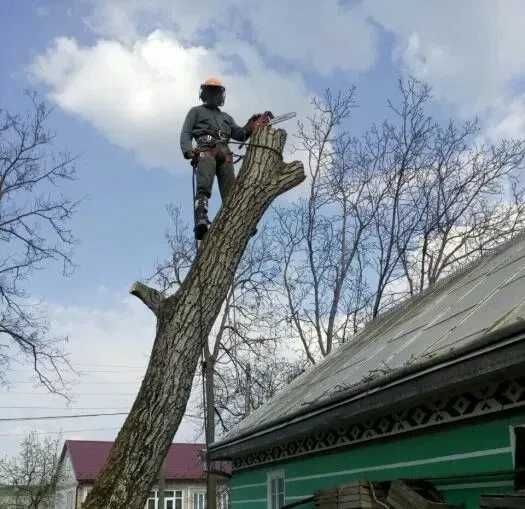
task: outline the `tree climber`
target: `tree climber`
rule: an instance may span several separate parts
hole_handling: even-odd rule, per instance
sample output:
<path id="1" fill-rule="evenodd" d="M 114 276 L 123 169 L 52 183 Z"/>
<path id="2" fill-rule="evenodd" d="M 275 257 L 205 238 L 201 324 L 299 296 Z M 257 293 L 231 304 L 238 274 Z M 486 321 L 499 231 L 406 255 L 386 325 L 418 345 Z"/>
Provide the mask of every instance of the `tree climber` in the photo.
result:
<path id="1" fill-rule="evenodd" d="M 228 146 L 230 138 L 242 142 L 248 139 L 257 125 L 261 115 L 253 115 L 243 127 L 238 126 L 230 115 L 220 109 L 225 100 L 225 88 L 219 79 L 211 77 L 201 84 L 199 97 L 204 104 L 190 108 L 183 125 L 180 140 L 182 152 L 186 159 L 192 159 L 197 168 L 196 176 L 197 186 L 194 206 L 195 210 L 195 235 L 198 240 L 202 239 L 206 232 L 210 223 L 208 219 L 208 199 L 210 198 L 215 175 L 217 176 L 221 198 L 224 203 L 229 194 L 235 179 L 232 153 Z M 197 144 L 196 150 L 192 144 L 194 138 Z"/>

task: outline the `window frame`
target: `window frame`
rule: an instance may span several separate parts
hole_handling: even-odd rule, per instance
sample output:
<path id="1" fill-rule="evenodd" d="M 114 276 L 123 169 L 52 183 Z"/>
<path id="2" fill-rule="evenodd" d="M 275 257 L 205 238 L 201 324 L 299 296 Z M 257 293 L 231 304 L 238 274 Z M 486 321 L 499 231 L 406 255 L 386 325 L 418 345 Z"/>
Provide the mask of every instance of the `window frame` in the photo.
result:
<path id="1" fill-rule="evenodd" d="M 206 495 L 206 491 L 202 490 L 194 490 L 192 493 L 192 505 L 193 509 L 200 509 L 200 507 L 195 505 L 195 499 L 197 496 L 197 501 L 202 495 L 203 501 L 203 509 L 206 509 L 207 505 Z"/>
<path id="2" fill-rule="evenodd" d="M 145 509 L 149 509 L 149 502 L 152 501 L 155 509 L 158 509 L 158 490 L 154 489 L 152 489 L 148 495 L 145 506 Z M 154 494 L 153 495 L 153 496 L 150 495 Z"/>
<path id="3" fill-rule="evenodd" d="M 267 473 L 267 509 L 279 509 L 286 504 L 286 493 L 285 474 L 284 470 L 275 470 Z M 274 500 L 272 492 L 273 481 L 282 479 L 282 498 L 283 504 L 279 506 L 279 500 L 276 506 L 274 506 Z M 280 491 L 278 487 L 277 496 L 280 499 Z"/>
<path id="4" fill-rule="evenodd" d="M 173 501 L 173 509 L 177 509 L 176 506 L 176 501 L 180 499 L 181 505 L 180 504 L 181 509 L 185 509 L 184 506 L 184 489 L 175 488 L 173 489 L 164 489 L 164 503 L 165 507 L 161 509 L 166 509 L 168 501 Z M 150 500 L 154 502 L 154 508 L 159 509 L 159 491 L 158 489 L 152 489 L 146 501 L 145 509 L 148 509 L 149 504 Z M 173 496 L 165 496 L 169 492 L 173 493 Z"/>
<path id="5" fill-rule="evenodd" d="M 183 509 L 184 499 L 183 489 L 165 489 L 164 492 L 164 502 L 165 506 L 167 506 L 169 501 L 173 501 L 173 509 L 177 509 L 177 504 L 176 503 L 179 499 L 180 501 L 180 508 Z M 170 496 L 167 496 L 168 491 L 169 492 L 170 492 L 174 495 Z M 157 499 L 158 501 L 158 497 L 157 495 Z"/>

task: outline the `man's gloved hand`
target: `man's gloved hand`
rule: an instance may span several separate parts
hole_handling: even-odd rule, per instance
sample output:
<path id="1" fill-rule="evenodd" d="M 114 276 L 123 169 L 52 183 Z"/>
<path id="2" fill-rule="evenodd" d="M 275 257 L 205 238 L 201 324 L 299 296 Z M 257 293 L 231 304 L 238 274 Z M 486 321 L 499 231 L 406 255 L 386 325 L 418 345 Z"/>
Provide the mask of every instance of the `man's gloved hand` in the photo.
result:
<path id="1" fill-rule="evenodd" d="M 259 128 L 259 122 L 262 116 L 262 114 L 261 113 L 257 113 L 252 115 L 244 127 L 249 137 L 258 126 Z"/>
<path id="2" fill-rule="evenodd" d="M 184 158 L 189 160 L 193 159 L 194 155 L 195 155 L 195 151 L 193 150 L 189 151 L 187 151 L 183 153 Z"/>

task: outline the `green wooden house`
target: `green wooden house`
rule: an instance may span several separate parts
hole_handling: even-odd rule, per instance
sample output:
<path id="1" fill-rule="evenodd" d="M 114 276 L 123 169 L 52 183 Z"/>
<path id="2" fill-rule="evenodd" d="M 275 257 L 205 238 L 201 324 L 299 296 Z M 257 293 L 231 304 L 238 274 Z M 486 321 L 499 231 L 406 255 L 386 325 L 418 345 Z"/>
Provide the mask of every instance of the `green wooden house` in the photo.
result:
<path id="1" fill-rule="evenodd" d="M 355 481 L 427 480 L 436 488 L 446 502 L 470 509 L 479 508 L 481 495 L 513 492 L 520 487 L 525 455 L 525 355 L 525 236 L 509 242 L 370 323 L 357 337 L 295 380 L 284 390 L 240 423 L 236 429 L 210 447 L 211 459 L 232 460 L 231 501 L 233 509 L 277 508 L 306 501 L 301 507 L 314 507 L 310 497 L 320 490 L 327 490 Z"/>

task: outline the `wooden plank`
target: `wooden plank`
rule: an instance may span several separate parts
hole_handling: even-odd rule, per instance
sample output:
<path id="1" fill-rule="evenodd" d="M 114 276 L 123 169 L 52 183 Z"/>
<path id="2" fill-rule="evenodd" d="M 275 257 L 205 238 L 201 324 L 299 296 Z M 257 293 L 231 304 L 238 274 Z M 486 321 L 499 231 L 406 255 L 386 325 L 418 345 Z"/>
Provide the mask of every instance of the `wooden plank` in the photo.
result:
<path id="1" fill-rule="evenodd" d="M 334 489 L 325 490 L 315 494 L 314 504 L 317 509 L 383 509 L 373 499 L 369 484 L 366 480 L 361 482 L 352 482 Z"/>
<path id="2" fill-rule="evenodd" d="M 443 503 L 430 501 L 425 498 L 405 484 L 404 482 L 397 480 L 392 482 L 390 488 L 386 502 L 391 505 L 394 509 L 451 509 L 454 507 Z"/>

